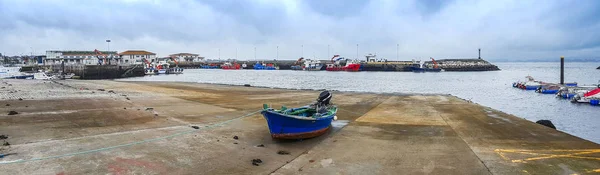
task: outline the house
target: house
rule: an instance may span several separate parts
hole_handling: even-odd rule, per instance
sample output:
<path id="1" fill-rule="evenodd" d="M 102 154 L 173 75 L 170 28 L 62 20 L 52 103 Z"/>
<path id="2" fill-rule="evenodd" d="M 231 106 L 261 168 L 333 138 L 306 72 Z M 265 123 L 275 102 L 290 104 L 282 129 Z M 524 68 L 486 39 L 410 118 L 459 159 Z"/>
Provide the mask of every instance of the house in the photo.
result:
<path id="1" fill-rule="evenodd" d="M 155 53 L 150 52 L 142 50 L 129 50 L 119 53 L 120 60 L 120 64 L 141 64 L 145 62 L 141 59 L 145 59 L 151 62 L 155 62 L 157 57 Z"/>
<path id="2" fill-rule="evenodd" d="M 203 57 L 199 57 L 199 55 L 198 54 L 186 53 L 178 53 L 169 55 L 171 57 L 177 58 L 177 61 L 180 62 L 198 62 L 205 58 Z"/>
<path id="3" fill-rule="evenodd" d="M 65 64 L 79 64 L 94 65 L 99 64 L 99 61 L 97 55 L 94 51 L 67 51 L 51 50 L 46 52 L 46 54 L 42 64 L 49 65 L 56 64 L 60 64 L 64 60 Z M 99 51 L 103 54 L 110 58 L 118 53 L 115 51 Z"/>

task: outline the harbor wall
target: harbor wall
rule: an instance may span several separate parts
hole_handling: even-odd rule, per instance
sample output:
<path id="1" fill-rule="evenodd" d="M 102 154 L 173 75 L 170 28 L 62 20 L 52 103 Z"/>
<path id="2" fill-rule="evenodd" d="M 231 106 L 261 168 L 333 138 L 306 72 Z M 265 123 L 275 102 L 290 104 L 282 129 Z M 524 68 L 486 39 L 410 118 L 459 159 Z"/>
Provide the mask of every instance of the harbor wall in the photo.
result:
<path id="1" fill-rule="evenodd" d="M 482 59 L 441 59 L 436 61 L 438 64 L 438 66 L 446 71 L 495 71 L 500 70 L 497 66 L 490 63 L 489 62 Z M 424 65 L 425 66 L 429 67 L 433 67 L 433 62 L 431 61 L 426 61 Z"/>

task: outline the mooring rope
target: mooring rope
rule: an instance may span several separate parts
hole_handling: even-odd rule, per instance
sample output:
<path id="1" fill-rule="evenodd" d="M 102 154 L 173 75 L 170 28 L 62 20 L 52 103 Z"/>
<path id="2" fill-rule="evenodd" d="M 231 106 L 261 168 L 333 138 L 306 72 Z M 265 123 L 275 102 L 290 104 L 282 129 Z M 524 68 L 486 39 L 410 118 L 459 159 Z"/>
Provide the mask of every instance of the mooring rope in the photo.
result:
<path id="1" fill-rule="evenodd" d="M 107 147 L 89 150 L 52 156 L 17 160 L 0 162 L 0 165 L 7 164 L 22 163 L 27 162 L 44 160 L 60 158 L 73 156 L 94 153 L 111 150 L 116 148 L 120 148 L 130 146 L 151 142 L 159 140 L 171 138 L 179 136 L 196 132 L 202 129 L 207 129 L 212 128 L 240 119 L 251 116 L 263 110 L 259 110 L 244 115 L 239 117 L 209 125 L 204 126 L 199 129 L 193 129 L 189 131 L 180 132 L 174 134 L 156 138 L 148 139 L 143 140 L 124 144 Z"/>

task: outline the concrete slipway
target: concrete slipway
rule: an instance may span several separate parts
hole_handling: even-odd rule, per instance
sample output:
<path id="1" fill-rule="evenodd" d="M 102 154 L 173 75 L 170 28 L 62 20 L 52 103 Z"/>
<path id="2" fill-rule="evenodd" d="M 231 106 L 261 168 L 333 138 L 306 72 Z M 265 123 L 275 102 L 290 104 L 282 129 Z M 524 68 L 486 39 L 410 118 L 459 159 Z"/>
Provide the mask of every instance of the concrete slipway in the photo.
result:
<path id="1" fill-rule="evenodd" d="M 600 173 L 600 145 L 498 111 L 446 95 L 402 95 L 335 92 L 333 102 L 341 108 L 333 131 L 321 137 L 299 141 L 277 141 L 271 139 L 265 121 L 258 112 L 264 102 L 275 106 L 298 106 L 314 101 L 318 91 L 290 90 L 184 83 L 93 81 L 76 81 L 2 80 L 0 92 L 0 134 L 8 135 L 9 146 L 1 146 L 1 154 L 14 153 L 0 159 L 0 174 L 534 174 L 579 174 Z M 258 167 L 251 164 L 252 159 L 262 159 Z M 7 115 L 9 111 L 17 111 L 17 115 Z M 286 150 L 289 154 L 276 154 Z"/>

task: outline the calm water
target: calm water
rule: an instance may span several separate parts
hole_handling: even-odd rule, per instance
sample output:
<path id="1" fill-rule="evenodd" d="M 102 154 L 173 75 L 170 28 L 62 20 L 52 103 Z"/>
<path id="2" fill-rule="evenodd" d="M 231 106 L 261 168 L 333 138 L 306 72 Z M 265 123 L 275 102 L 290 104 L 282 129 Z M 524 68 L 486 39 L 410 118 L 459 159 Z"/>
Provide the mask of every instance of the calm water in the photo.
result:
<path id="1" fill-rule="evenodd" d="M 299 89 L 324 89 L 346 91 L 399 93 L 422 93 L 451 94 L 508 113 L 533 121 L 548 119 L 552 121 L 558 129 L 579 137 L 600 143 L 600 107 L 595 107 L 588 104 L 573 104 L 565 100 L 558 99 L 551 95 L 545 95 L 512 88 L 511 83 L 517 80 L 523 80 L 525 76 L 530 75 L 539 80 L 550 82 L 559 82 L 560 63 L 554 62 L 552 63 L 496 63 L 503 71 L 483 72 L 452 72 L 430 73 L 395 72 L 330 72 L 322 71 L 316 72 L 283 70 L 279 71 L 231 70 L 187 70 L 181 75 L 162 75 L 123 79 L 123 81 L 175 81 L 240 85 L 247 84 L 258 86 Z M 600 63 L 566 63 L 565 82 L 576 82 L 580 84 L 596 84 L 600 79 L 600 70 L 595 69 Z"/>

